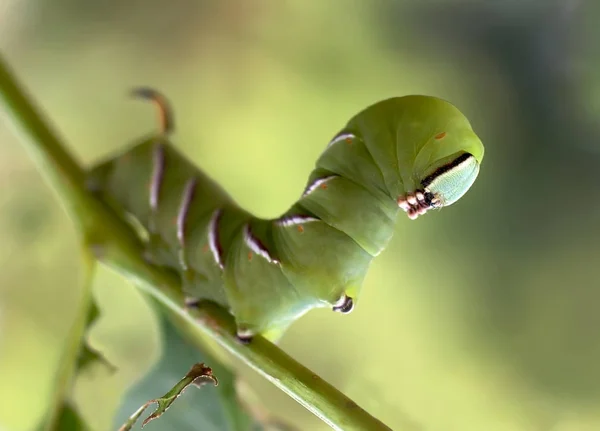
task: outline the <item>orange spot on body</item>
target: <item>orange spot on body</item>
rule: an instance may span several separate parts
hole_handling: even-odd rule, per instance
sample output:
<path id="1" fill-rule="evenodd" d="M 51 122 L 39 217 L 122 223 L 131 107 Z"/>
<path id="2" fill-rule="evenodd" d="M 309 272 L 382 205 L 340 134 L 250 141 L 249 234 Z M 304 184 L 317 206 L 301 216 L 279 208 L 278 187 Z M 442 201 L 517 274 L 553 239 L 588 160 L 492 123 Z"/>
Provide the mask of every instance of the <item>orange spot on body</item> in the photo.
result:
<path id="1" fill-rule="evenodd" d="M 177 217 L 175 217 L 172 219 L 172 223 L 173 225 L 177 225 L 178 224 L 178 220 Z"/>
<path id="2" fill-rule="evenodd" d="M 297 225 L 297 228 L 298 232 L 303 233 L 304 231 L 304 227 L 301 225 Z"/>
<path id="3" fill-rule="evenodd" d="M 208 251 L 209 249 L 209 245 L 207 244 L 205 244 L 202 249 L 203 253 L 209 252 Z"/>
<path id="4" fill-rule="evenodd" d="M 439 140 L 445 137 L 446 136 L 446 132 L 442 132 L 438 134 L 433 137 L 437 140 Z"/>
<path id="5" fill-rule="evenodd" d="M 253 254 L 250 250 L 250 252 L 248 252 L 248 260 L 251 261 L 253 256 Z"/>
<path id="6" fill-rule="evenodd" d="M 345 141 L 347 144 L 351 144 L 352 143 L 352 139 L 349 137 L 348 136 L 345 140 Z"/>
<path id="7" fill-rule="evenodd" d="M 328 189 L 327 188 L 327 184 L 324 183 L 320 185 L 320 188 L 324 190 Z"/>

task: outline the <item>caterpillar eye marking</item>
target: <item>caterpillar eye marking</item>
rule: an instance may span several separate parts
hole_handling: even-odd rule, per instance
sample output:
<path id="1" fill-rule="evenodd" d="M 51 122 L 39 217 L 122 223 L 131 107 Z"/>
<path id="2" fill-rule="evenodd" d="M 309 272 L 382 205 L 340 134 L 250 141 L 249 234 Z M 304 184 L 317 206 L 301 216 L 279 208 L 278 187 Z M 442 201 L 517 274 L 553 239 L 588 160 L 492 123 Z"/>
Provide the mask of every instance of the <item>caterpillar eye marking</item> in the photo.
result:
<path id="1" fill-rule="evenodd" d="M 350 133 L 343 133 L 338 135 L 331 140 L 327 146 L 327 148 L 328 148 L 337 143 L 343 141 L 345 141 L 349 143 L 355 138 L 355 135 Z"/>
<path id="2" fill-rule="evenodd" d="M 332 308 L 334 312 L 339 312 L 343 314 L 347 314 L 353 311 L 354 307 L 354 302 L 352 298 L 344 294 L 333 306 Z"/>
<path id="3" fill-rule="evenodd" d="M 424 214 L 429 210 L 433 208 L 437 208 L 440 202 L 439 198 L 435 197 L 431 192 L 424 190 L 417 190 L 414 192 L 410 192 L 397 198 L 397 202 L 399 207 L 406 212 L 409 218 L 413 220 Z"/>
<path id="4" fill-rule="evenodd" d="M 301 216 L 297 215 L 297 216 L 286 217 L 279 220 L 278 219 L 276 223 L 281 226 L 286 227 L 297 225 L 300 225 L 305 223 L 319 221 L 319 219 L 314 217 L 308 216 Z"/>
<path id="5" fill-rule="evenodd" d="M 177 235 L 179 243 L 183 248 L 185 245 L 185 220 L 189 210 L 190 203 L 194 195 L 195 189 L 197 185 L 197 178 L 192 178 L 186 183 L 180 207 L 177 217 Z"/>
<path id="6" fill-rule="evenodd" d="M 398 197 L 397 200 L 398 206 L 407 213 L 408 217 L 413 220 L 424 214 L 429 210 L 433 208 L 440 208 L 444 206 L 448 206 L 455 202 L 466 193 L 474 182 L 479 172 L 479 163 L 472 154 L 464 152 L 450 162 L 439 167 L 421 181 L 422 189 L 417 190 Z"/>
<path id="7" fill-rule="evenodd" d="M 219 208 L 213 212 L 209 225 L 209 231 L 208 235 L 209 245 L 215 261 L 223 271 L 224 267 L 222 260 L 222 255 L 223 251 L 218 237 L 218 224 L 222 215 L 223 210 Z"/>
<path id="8" fill-rule="evenodd" d="M 158 91 L 148 87 L 140 87 L 132 89 L 131 93 L 132 96 L 153 102 L 158 108 L 159 122 L 161 126 L 161 133 L 166 135 L 170 133 L 174 130 L 174 117 L 167 98 L 165 97 Z"/>
<path id="9" fill-rule="evenodd" d="M 281 263 L 276 259 L 272 258 L 272 257 L 266 248 L 257 238 L 252 235 L 249 224 L 244 225 L 244 241 L 246 244 L 253 252 L 267 260 L 270 264 L 271 263 L 278 265 Z"/>
<path id="10" fill-rule="evenodd" d="M 326 183 L 330 180 L 336 177 L 336 175 L 332 175 L 332 176 L 323 177 L 316 180 L 311 184 L 307 187 L 302 196 L 303 197 L 305 197 L 311 193 L 316 189 L 319 187 L 325 187 Z"/>
<path id="11" fill-rule="evenodd" d="M 158 141 L 155 145 L 153 150 L 152 159 L 153 166 L 150 185 L 150 205 L 152 210 L 156 211 L 158 207 L 160 188 L 164 174 L 165 160 L 165 150 L 162 143 Z"/>

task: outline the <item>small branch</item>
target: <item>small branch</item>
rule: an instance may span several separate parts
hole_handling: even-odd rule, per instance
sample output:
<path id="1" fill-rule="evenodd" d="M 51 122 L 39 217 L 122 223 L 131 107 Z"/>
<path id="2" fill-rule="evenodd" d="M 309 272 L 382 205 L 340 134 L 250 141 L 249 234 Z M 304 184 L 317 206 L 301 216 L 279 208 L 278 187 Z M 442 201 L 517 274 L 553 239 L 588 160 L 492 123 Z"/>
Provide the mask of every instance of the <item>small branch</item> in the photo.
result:
<path id="1" fill-rule="evenodd" d="M 179 280 L 171 273 L 148 264 L 142 258 L 142 245 L 129 227 L 107 207 L 84 188 L 84 171 L 79 164 L 68 152 L 18 84 L 8 67 L 0 56 L 0 96 L 4 104 L 9 121 L 19 133 L 26 148 L 58 195 L 60 200 L 82 231 L 82 235 L 94 245 L 93 250 L 100 261 L 137 282 L 143 290 L 152 296 L 175 317 L 184 318 L 191 326 L 190 333 L 197 334 L 193 338 L 201 349 L 200 331 L 211 336 L 222 346 L 242 360 L 333 428 L 346 431 L 352 430 L 371 431 L 390 429 L 336 389 L 274 345 L 261 337 L 255 337 L 249 346 L 242 345 L 235 339 L 235 325 L 232 316 L 216 305 L 202 304 L 198 309 L 189 311 L 185 308 Z"/>

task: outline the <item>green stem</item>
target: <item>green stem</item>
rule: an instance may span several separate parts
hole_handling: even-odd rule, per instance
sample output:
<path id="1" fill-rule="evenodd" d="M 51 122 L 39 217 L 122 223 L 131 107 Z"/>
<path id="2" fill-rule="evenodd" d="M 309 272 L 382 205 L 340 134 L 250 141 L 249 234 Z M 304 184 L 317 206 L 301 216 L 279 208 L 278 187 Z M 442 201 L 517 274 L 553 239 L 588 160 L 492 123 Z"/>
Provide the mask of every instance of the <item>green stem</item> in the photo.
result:
<path id="1" fill-rule="evenodd" d="M 80 300 L 77 314 L 73 322 L 68 335 L 66 343 L 56 375 L 55 382 L 48 412 L 44 419 L 45 424 L 43 430 L 48 431 L 57 430 L 59 416 L 70 393 L 71 387 L 76 371 L 78 359 L 82 345 L 82 340 L 85 334 L 89 311 L 93 303 L 92 298 L 92 288 L 94 271 L 96 264 L 95 258 L 84 245 L 83 247 L 84 260 L 84 266 L 82 292 L 82 296 Z"/>
<path id="2" fill-rule="evenodd" d="M 144 291 L 151 295 L 173 314 L 188 321 L 197 337 L 191 337 L 199 346 L 201 332 L 213 337 L 218 343 L 250 366 L 333 428 L 340 430 L 388 430 L 390 429 L 336 389 L 274 345 L 261 337 L 256 337 L 249 346 L 241 345 L 235 338 L 235 326 L 233 318 L 221 308 L 213 305 L 202 305 L 199 309 L 190 311 L 185 308 L 179 280 L 171 273 L 148 264 L 143 260 L 141 244 L 128 226 L 107 207 L 87 191 L 84 184 L 84 171 L 53 132 L 17 82 L 9 68 L 0 56 L 0 96 L 5 106 L 10 122 L 22 136 L 22 142 L 50 184 L 55 189 L 70 215 L 81 227 L 84 237 L 92 242 L 98 259 L 103 263 L 137 282 Z"/>

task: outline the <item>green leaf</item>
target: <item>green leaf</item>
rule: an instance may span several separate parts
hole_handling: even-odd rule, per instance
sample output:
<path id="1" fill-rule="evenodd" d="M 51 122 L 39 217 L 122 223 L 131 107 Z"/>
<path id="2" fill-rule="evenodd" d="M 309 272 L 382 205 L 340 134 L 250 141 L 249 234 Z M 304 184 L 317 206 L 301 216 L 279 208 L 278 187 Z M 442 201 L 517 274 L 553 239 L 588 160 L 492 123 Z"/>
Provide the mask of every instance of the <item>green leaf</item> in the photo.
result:
<path id="1" fill-rule="evenodd" d="M 98 351 L 88 344 L 87 335 L 90 329 L 100 316 L 100 311 L 93 298 L 92 287 L 97 263 L 95 257 L 88 252 L 87 245 L 82 247 L 83 262 L 82 287 L 82 298 L 79 304 L 80 310 L 74 322 L 64 350 L 56 380 L 53 397 L 48 412 L 38 427 L 39 431 L 91 431 L 92 429 L 84 420 L 77 410 L 76 406 L 72 404 L 72 394 L 73 384 L 78 374 L 88 367 L 97 362 L 101 363 L 111 371 L 116 368 Z"/>
<path id="2" fill-rule="evenodd" d="M 85 422 L 81 417 L 75 408 L 68 403 L 62 405 L 56 421 L 54 424 L 53 429 L 59 431 L 92 431 L 91 429 Z M 39 429 L 43 431 L 45 424 L 41 424 L 43 425 Z"/>
<path id="3" fill-rule="evenodd" d="M 103 354 L 91 346 L 87 337 L 87 335 L 92 326 L 100 316 L 100 312 L 96 303 L 92 298 L 89 310 L 88 311 L 84 337 L 77 360 L 77 371 L 81 372 L 89 366 L 96 362 L 102 363 L 107 368 L 111 371 L 116 371 L 115 366 L 106 359 Z"/>

